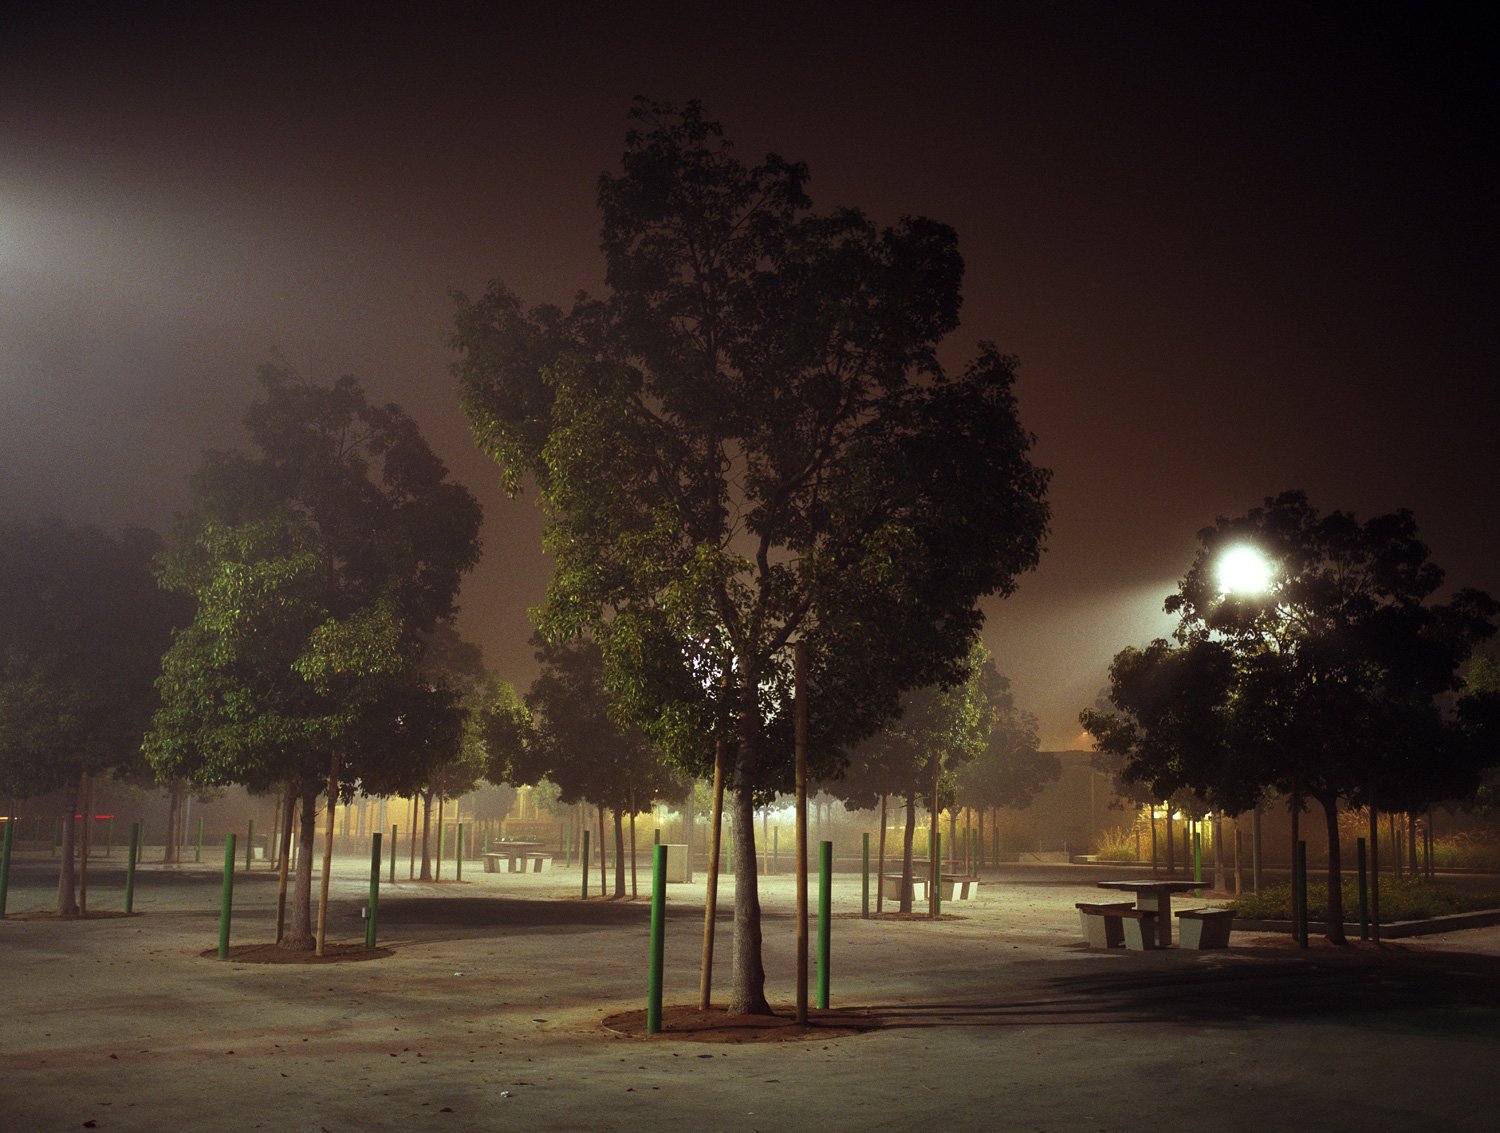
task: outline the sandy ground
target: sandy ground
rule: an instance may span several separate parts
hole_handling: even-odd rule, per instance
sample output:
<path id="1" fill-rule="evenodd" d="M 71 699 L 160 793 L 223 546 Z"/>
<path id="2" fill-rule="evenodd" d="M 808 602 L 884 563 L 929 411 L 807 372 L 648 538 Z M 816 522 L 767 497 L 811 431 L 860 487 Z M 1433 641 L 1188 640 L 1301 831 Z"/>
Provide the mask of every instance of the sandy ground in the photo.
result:
<path id="1" fill-rule="evenodd" d="M 269 965 L 204 957 L 217 944 L 218 871 L 207 865 L 170 870 L 147 864 L 137 876 L 135 914 L 72 922 L 28 918 L 0 921 L 0 1130 L 282 1131 L 441 1130 L 1006 1130 L 1225 1129 L 1493 1130 L 1500 1089 L 1500 927 L 1375 947 L 1292 949 L 1284 939 L 1236 933 L 1229 952 L 1093 953 L 1082 946 L 1073 902 L 1098 898 L 1096 867 L 1010 867 L 987 876 L 979 901 L 952 906 L 942 922 L 859 919 L 859 877 L 835 876 L 831 1022 L 872 1027 L 842 1037 L 817 1030 L 779 1042 L 703 1043 L 681 1033 L 639 1038 L 605 1027 L 606 1018 L 644 1008 L 649 910 L 645 902 L 578 901 L 576 873 L 489 876 L 470 866 L 461 882 L 383 886 L 379 942 L 391 955 L 359 964 Z M 668 1005 L 696 1002 L 704 885 L 670 886 L 665 993 Z M 793 879 L 763 878 L 768 994 L 780 1005 L 794 998 Z M 275 881 L 263 868 L 237 878 L 233 943 L 238 949 L 273 937 Z M 331 940 L 359 944 L 368 865 L 352 858 L 336 862 Z M 13 870 L 10 913 L 49 907 L 56 863 L 22 855 Z M 90 910 L 119 911 L 124 901 L 119 859 L 93 867 Z M 731 945 L 725 886 L 717 950 L 723 987 Z"/>

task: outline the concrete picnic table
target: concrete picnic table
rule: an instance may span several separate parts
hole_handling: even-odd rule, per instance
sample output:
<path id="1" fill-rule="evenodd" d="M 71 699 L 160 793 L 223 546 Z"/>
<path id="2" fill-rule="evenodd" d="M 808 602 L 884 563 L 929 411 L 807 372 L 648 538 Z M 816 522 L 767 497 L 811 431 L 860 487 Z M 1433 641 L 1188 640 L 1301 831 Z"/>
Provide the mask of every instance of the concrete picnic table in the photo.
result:
<path id="1" fill-rule="evenodd" d="M 486 872 L 499 872 L 498 863 L 500 859 L 507 859 L 507 872 L 517 872 L 517 860 L 525 858 L 528 854 L 542 850 L 546 844 L 541 842 L 501 841 L 490 844 L 484 855 Z"/>
<path id="2" fill-rule="evenodd" d="M 1170 947 L 1172 943 L 1171 914 L 1171 894 L 1203 888 L 1203 883 L 1189 880 L 1169 880 L 1133 879 L 1132 880 L 1102 881 L 1096 884 L 1101 888 L 1134 892 L 1137 909 L 1157 912 L 1159 947 Z"/>

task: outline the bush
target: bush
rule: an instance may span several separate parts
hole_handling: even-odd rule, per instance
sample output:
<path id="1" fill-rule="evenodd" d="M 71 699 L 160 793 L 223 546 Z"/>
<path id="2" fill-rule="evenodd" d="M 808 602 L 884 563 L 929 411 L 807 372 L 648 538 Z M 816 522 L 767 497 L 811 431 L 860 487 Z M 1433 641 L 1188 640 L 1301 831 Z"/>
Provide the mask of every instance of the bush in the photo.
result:
<path id="1" fill-rule="evenodd" d="M 1468 892 L 1440 883 L 1432 883 L 1416 878 L 1383 876 L 1380 880 L 1380 922 L 1384 924 L 1500 907 L 1500 894 Z M 1226 905 L 1242 917 L 1254 920 L 1289 920 L 1291 915 L 1291 884 L 1283 884 L 1264 889 L 1258 894 L 1245 894 Z M 1321 921 L 1327 916 L 1327 884 L 1310 882 L 1308 886 L 1308 920 Z M 1346 923 L 1357 923 L 1359 911 L 1357 879 L 1346 879 L 1341 887 Z"/>
<path id="2" fill-rule="evenodd" d="M 1134 862 L 1138 860 L 1135 845 L 1136 837 L 1133 826 L 1125 826 L 1103 831 L 1095 838 L 1094 855 L 1099 861 Z"/>

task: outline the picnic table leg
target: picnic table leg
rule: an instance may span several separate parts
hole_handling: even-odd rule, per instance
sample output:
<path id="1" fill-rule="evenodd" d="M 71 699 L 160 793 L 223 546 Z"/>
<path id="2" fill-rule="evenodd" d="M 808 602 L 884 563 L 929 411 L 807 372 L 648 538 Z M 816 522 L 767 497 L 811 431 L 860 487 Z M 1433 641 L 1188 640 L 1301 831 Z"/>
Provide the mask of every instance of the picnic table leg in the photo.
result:
<path id="1" fill-rule="evenodd" d="M 1170 907 L 1171 893 L 1166 891 L 1158 893 L 1143 892 L 1138 895 L 1137 908 L 1141 910 L 1154 910 L 1157 914 L 1157 937 L 1158 947 L 1167 948 L 1172 947 L 1171 912 Z"/>

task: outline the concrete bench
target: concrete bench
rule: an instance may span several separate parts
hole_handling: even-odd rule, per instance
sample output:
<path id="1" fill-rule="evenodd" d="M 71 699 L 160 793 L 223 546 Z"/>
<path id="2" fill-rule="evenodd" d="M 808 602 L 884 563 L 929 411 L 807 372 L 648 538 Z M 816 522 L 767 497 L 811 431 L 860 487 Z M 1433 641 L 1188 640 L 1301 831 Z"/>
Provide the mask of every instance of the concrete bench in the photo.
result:
<path id="1" fill-rule="evenodd" d="M 943 874 L 941 880 L 940 892 L 944 902 L 968 901 L 977 899 L 977 893 L 980 879 L 976 876 Z"/>
<path id="2" fill-rule="evenodd" d="M 1185 949 L 1204 949 L 1227 948 L 1235 913 L 1230 909 L 1199 908 L 1179 911 L 1175 914 L 1179 920 L 1179 946 Z"/>
<path id="3" fill-rule="evenodd" d="M 529 853 L 524 856 L 524 864 L 516 871 L 521 872 L 532 872 L 539 873 L 549 870 L 554 856 L 546 853 Z"/>
<path id="4" fill-rule="evenodd" d="M 1091 947 L 1124 947 L 1136 951 L 1152 950 L 1157 947 L 1156 912 L 1152 910 L 1141 910 L 1127 903 L 1079 903 L 1075 906 L 1079 911 L 1082 930 L 1086 943 Z"/>

